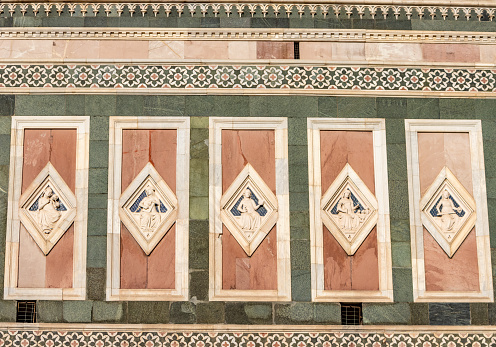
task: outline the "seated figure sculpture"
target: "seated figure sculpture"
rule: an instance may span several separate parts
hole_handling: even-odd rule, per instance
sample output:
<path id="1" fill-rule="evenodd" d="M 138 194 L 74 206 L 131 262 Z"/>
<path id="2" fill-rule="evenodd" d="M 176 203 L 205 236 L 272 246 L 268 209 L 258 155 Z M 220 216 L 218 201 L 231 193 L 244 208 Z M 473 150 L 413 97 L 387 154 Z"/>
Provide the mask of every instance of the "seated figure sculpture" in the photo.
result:
<path id="1" fill-rule="evenodd" d="M 241 214 L 241 226 L 243 230 L 248 232 L 252 232 L 256 230 L 260 227 L 262 218 L 257 211 L 264 204 L 264 200 L 259 200 L 259 204 L 256 204 L 254 200 L 251 198 L 252 192 L 247 188 L 243 194 L 243 197 L 238 207 L 238 210 Z"/>
<path id="2" fill-rule="evenodd" d="M 53 190 L 48 186 L 41 194 L 38 201 L 38 221 L 42 229 L 45 234 L 49 234 L 53 229 L 55 225 L 60 218 L 62 214 L 57 210 L 60 206 L 60 204 L 58 196 L 54 194 Z"/>

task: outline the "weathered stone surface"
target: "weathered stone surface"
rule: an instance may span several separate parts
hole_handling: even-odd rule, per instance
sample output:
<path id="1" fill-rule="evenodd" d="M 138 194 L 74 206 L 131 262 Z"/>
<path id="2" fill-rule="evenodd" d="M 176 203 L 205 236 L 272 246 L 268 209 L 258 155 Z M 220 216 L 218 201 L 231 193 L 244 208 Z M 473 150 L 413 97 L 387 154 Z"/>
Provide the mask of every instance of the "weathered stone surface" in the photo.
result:
<path id="1" fill-rule="evenodd" d="M 194 303 L 188 302 L 172 302 L 170 309 L 170 322 L 178 324 L 190 324 L 196 322 L 196 307 Z"/>
<path id="2" fill-rule="evenodd" d="M 126 303 L 120 302 L 105 302 L 95 301 L 93 304 L 93 322 L 110 323 L 124 323 L 126 320 L 126 311 L 127 306 Z"/>
<path id="3" fill-rule="evenodd" d="M 275 304 L 275 324 L 310 324 L 313 320 L 314 314 L 313 303 L 306 303 L 298 302 L 300 303 L 282 304 Z"/>
<path id="4" fill-rule="evenodd" d="M 63 318 L 64 322 L 73 323 L 86 323 L 91 322 L 92 318 L 92 309 L 93 303 L 90 301 L 63 301 Z"/>
<path id="5" fill-rule="evenodd" d="M 197 324 L 217 324 L 224 323 L 225 321 L 224 303 L 220 302 L 206 302 L 202 303 L 197 303 L 196 308 Z"/>
<path id="6" fill-rule="evenodd" d="M 294 269 L 296 270 L 292 270 L 291 275 L 292 279 L 291 284 L 291 293 L 293 301 L 311 301 L 311 274 L 310 270 L 300 270 Z"/>
<path id="7" fill-rule="evenodd" d="M 6 301 L 0 300 L 0 321 L 3 322 L 14 322 L 16 319 L 16 301 Z"/>
<path id="8" fill-rule="evenodd" d="M 489 323 L 488 304 L 486 303 L 471 303 L 470 306 L 470 312 L 471 324 L 474 325 L 488 325 Z"/>
<path id="9" fill-rule="evenodd" d="M 63 321 L 63 301 L 43 301 L 39 300 L 41 301 L 37 301 L 36 306 L 37 322 L 44 323 L 54 323 Z"/>
<path id="10" fill-rule="evenodd" d="M 209 284 L 208 271 L 203 270 L 201 271 L 192 271 L 190 274 L 190 297 L 202 301 L 208 301 L 208 292 Z"/>
<path id="11" fill-rule="evenodd" d="M 137 302 L 130 301 L 128 304 L 128 323 L 143 324 L 162 323 L 168 323 L 169 319 L 169 302 L 145 302 L 141 301 Z"/>
<path id="12" fill-rule="evenodd" d="M 97 300 L 101 301 L 105 300 L 105 290 L 106 272 L 105 268 L 87 268 L 87 296 L 88 300 Z"/>
<path id="13" fill-rule="evenodd" d="M 414 325 L 429 325 L 429 305 L 425 303 L 410 303 L 411 317 L 411 324 Z"/>
<path id="14" fill-rule="evenodd" d="M 339 303 L 314 303 L 314 322 L 322 324 L 334 324 L 338 325 L 341 324 L 341 307 Z"/>
<path id="15" fill-rule="evenodd" d="M 385 324 L 383 325 L 400 324 L 409 324 L 411 317 L 410 306 L 406 303 L 382 304 L 364 303 L 362 307 L 363 307 L 363 323 L 366 325 L 378 325 Z"/>
<path id="16" fill-rule="evenodd" d="M 470 304 L 466 303 L 429 303 L 429 320 L 431 325 L 470 325 Z"/>

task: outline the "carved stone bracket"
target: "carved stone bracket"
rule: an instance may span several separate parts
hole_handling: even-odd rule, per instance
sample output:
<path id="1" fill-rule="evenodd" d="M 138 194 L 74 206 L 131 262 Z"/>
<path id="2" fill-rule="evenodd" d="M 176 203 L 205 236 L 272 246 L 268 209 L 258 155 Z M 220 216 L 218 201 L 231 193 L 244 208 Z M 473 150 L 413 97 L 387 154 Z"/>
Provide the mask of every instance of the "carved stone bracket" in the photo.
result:
<path id="1" fill-rule="evenodd" d="M 20 197 L 19 210 L 19 214 L 21 222 L 46 256 L 73 222 L 76 215 L 76 197 L 52 164 L 49 162 L 42 170 L 26 190 Z"/>
<path id="2" fill-rule="evenodd" d="M 251 165 L 247 164 L 221 198 L 221 211 L 220 213 L 222 221 L 246 253 L 250 257 L 270 231 L 278 219 L 278 207 L 277 198 L 271 190 Z"/>
<path id="3" fill-rule="evenodd" d="M 350 257 L 354 254 L 377 223 L 377 212 L 378 204 L 375 197 L 348 163 L 346 165 L 328 189 L 322 198 L 321 203 L 321 217 L 324 224 Z"/>
<path id="4" fill-rule="evenodd" d="M 420 203 L 422 223 L 450 258 L 452 257 L 475 225 L 476 217 L 476 206 L 475 201 L 471 195 L 451 171 L 446 167 L 444 167 L 421 199 Z"/>
<path id="5" fill-rule="evenodd" d="M 176 220 L 178 208 L 178 204 L 176 196 L 151 163 L 148 163 L 121 195 L 119 203 L 119 216 L 121 220 L 146 254 L 149 255 L 172 226 Z"/>

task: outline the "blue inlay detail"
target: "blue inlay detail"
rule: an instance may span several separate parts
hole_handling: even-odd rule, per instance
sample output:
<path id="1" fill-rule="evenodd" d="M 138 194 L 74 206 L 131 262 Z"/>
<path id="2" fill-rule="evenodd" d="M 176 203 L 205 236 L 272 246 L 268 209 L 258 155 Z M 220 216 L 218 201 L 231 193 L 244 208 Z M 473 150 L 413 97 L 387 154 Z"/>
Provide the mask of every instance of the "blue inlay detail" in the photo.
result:
<path id="1" fill-rule="evenodd" d="M 140 202 L 147 196 L 145 190 L 143 190 L 143 191 L 138 197 L 133 204 L 129 208 L 131 212 L 140 212 L 141 210 L 141 208 L 139 206 Z M 158 201 L 160 201 L 160 205 L 159 208 L 155 207 L 156 212 L 164 213 L 167 212 L 167 209 L 161 200 Z"/>
<path id="2" fill-rule="evenodd" d="M 29 211 L 30 211 L 34 212 L 38 210 L 38 205 L 40 196 L 37 200 L 33 203 L 29 209 Z M 58 211 L 67 211 L 67 209 L 63 203 L 59 200 L 59 207 L 55 209 Z"/>
<path id="3" fill-rule="evenodd" d="M 358 208 L 354 210 L 354 213 L 360 212 L 364 210 L 366 210 L 365 209 L 355 196 L 350 189 L 350 196 L 355 206 L 358 205 Z M 337 215 L 338 214 L 337 207 L 341 199 L 340 197 L 338 200 L 331 210 L 331 214 Z"/>
<path id="4" fill-rule="evenodd" d="M 232 214 L 233 215 L 237 217 L 241 216 L 241 212 L 237 209 L 240 203 L 243 198 L 243 196 L 241 196 L 237 201 L 231 210 L 230 210 Z M 263 217 L 268 213 L 267 209 L 263 206 L 261 206 L 256 210 L 259 215 Z M 246 188 L 251 192 L 251 199 L 256 203 L 254 204 L 258 205 L 258 199 L 250 188 Z"/>
<path id="5" fill-rule="evenodd" d="M 439 217 L 440 212 L 442 212 L 442 206 L 438 211 L 437 207 L 439 203 L 442 198 L 442 196 L 440 196 L 434 205 L 434 207 L 428 212 L 430 213 L 432 217 Z M 453 202 L 453 206 L 456 208 L 460 207 L 460 206 L 454 199 L 450 193 L 449 199 Z M 465 211 L 463 209 L 459 212 L 455 210 L 456 211 L 454 211 L 457 216 L 462 217 L 465 215 Z"/>

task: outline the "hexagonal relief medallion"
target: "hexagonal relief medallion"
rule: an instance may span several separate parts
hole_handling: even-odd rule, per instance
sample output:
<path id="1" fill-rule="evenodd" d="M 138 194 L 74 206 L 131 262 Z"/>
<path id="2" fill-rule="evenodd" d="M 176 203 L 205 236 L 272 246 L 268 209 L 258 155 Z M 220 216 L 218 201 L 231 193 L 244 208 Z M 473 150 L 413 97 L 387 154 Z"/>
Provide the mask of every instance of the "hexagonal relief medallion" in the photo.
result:
<path id="1" fill-rule="evenodd" d="M 178 205 L 177 199 L 174 193 L 156 170 L 152 164 L 148 163 L 121 195 L 119 202 L 119 215 L 121 220 L 146 254 L 149 255 L 172 226 L 176 220 Z"/>
<path id="2" fill-rule="evenodd" d="M 422 223 L 450 258 L 454 255 L 457 250 L 474 226 L 476 221 L 475 200 L 450 170 L 446 167 L 444 167 L 421 199 L 420 204 Z"/>
<path id="3" fill-rule="evenodd" d="M 19 203 L 19 214 L 21 222 L 45 255 L 47 255 L 73 222 L 76 215 L 76 197 L 50 162 L 49 162 L 33 181 L 20 198 Z"/>
<path id="4" fill-rule="evenodd" d="M 221 199 L 221 220 L 247 254 L 250 257 L 270 231 L 277 221 L 278 217 L 278 207 L 277 198 L 271 190 L 251 165 L 247 164 L 231 185 L 225 192 Z"/>
<path id="5" fill-rule="evenodd" d="M 375 197 L 349 164 L 346 165 L 324 194 L 321 200 L 321 217 L 324 224 L 346 252 L 349 255 L 353 255 L 377 223 L 377 212 L 378 204 Z"/>

